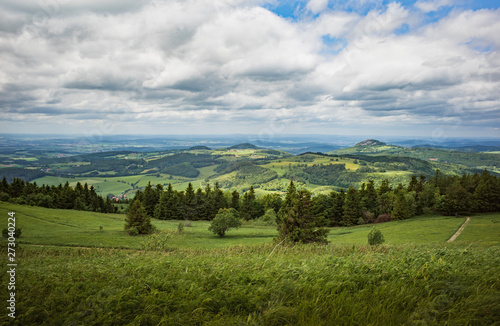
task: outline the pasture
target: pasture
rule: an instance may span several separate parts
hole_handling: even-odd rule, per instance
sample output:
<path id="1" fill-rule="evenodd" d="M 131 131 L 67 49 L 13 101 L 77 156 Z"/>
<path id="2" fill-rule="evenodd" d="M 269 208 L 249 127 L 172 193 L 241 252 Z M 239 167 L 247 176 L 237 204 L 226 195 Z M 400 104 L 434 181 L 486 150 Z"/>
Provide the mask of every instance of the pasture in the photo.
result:
<path id="1" fill-rule="evenodd" d="M 117 214 L 103 214 L 14 205 L 0 201 L 0 214 L 6 218 L 8 212 L 15 211 L 17 226 L 23 228 L 22 237 L 17 240 L 16 299 L 16 322 L 21 325 L 248 325 L 494 325 L 500 323 L 500 214 L 475 215 L 455 243 L 445 243 L 464 222 L 464 218 L 427 216 L 377 225 L 387 241 L 381 246 L 367 246 L 367 234 L 374 225 L 330 229 L 329 245 L 302 245 L 290 246 L 273 242 L 276 231 L 273 227 L 244 223 L 240 229 L 228 231 L 226 238 L 219 238 L 208 231 L 208 221 L 193 222 L 181 232 L 177 232 L 178 221 L 153 221 L 157 228 L 171 235 L 164 250 L 150 251 L 140 249 L 147 236 L 130 237 L 123 232 L 124 216 Z M 11 320 L 3 313 L 0 323 L 7 324 Z M 8 274 L 2 273 L 2 283 L 6 284 Z M 1 243 L 6 253 L 5 238 Z"/>

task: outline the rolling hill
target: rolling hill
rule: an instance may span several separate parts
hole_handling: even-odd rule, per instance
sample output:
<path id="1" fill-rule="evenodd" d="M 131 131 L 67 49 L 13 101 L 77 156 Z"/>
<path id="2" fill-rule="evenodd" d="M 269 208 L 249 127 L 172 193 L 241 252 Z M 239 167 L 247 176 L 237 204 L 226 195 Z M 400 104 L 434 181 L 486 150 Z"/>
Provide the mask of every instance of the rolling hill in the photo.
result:
<path id="1" fill-rule="evenodd" d="M 33 159 L 15 159 L 11 157 L 0 157 L 4 164 L 0 172 L 10 180 L 14 177 L 22 177 L 26 180 L 35 181 L 40 185 L 58 185 L 67 181 L 73 186 L 78 182 L 92 184 L 101 195 L 133 195 L 138 189 L 142 189 L 149 183 L 166 185 L 170 183 L 178 190 L 184 190 L 189 182 L 199 187 L 218 182 L 223 189 L 245 191 L 253 186 L 259 194 L 285 191 L 290 180 L 294 180 L 300 189 L 308 189 L 314 193 L 324 193 L 353 185 L 359 187 L 362 183 L 372 179 L 377 184 L 386 179 L 395 184 L 408 182 L 412 175 L 432 176 L 437 169 L 446 174 L 474 173 L 486 169 L 494 173 L 500 173 L 500 155 L 491 153 L 463 152 L 433 148 L 396 146 L 373 139 L 368 139 L 348 148 L 340 149 L 325 153 L 315 153 L 309 152 L 295 155 L 279 150 L 260 148 L 250 143 L 243 143 L 225 148 L 211 149 L 205 145 L 172 150 L 147 152 L 115 151 L 56 157 L 40 155 Z M 10 163 L 6 169 L 5 163 Z"/>

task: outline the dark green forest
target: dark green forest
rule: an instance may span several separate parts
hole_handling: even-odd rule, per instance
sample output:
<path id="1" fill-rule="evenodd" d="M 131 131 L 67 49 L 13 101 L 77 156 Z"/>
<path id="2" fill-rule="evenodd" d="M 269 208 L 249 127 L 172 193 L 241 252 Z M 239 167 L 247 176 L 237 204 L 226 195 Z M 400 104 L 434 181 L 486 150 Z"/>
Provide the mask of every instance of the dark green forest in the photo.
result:
<path id="1" fill-rule="evenodd" d="M 405 219 L 428 213 L 439 213 L 445 215 L 453 215 L 500 211 L 500 178 L 487 172 L 455 176 L 445 175 L 438 170 L 431 176 L 413 176 L 408 184 L 392 184 L 386 179 L 377 188 L 371 179 L 357 189 L 351 186 L 347 190 L 333 191 L 329 194 L 321 194 L 313 196 L 306 189 L 303 195 L 310 203 L 310 212 L 322 226 L 348 226 Z M 205 188 L 194 189 L 190 182 L 184 191 L 173 190 L 171 183 L 165 188 L 160 184 L 153 186 L 150 182 L 143 191 L 138 190 L 133 200 L 139 200 L 149 217 L 164 220 L 212 220 L 221 208 L 234 208 L 242 219 L 249 220 L 259 219 L 270 209 L 279 214 L 283 204 L 283 197 L 278 192 L 257 197 L 253 187 L 241 194 L 237 191 L 223 191 L 217 182 L 212 188 L 208 183 Z M 14 203 L 51 208 L 73 209 L 108 213 L 118 211 L 110 199 L 97 195 L 93 186 L 77 184 L 74 188 L 67 184 L 56 186 L 39 186 L 35 183 L 26 182 L 16 177 L 11 184 L 4 177 L 0 185 L 0 200 Z M 336 172 L 329 169 L 342 170 L 343 165 L 313 166 L 304 170 L 329 175 Z M 258 166 L 246 165 L 252 169 Z"/>

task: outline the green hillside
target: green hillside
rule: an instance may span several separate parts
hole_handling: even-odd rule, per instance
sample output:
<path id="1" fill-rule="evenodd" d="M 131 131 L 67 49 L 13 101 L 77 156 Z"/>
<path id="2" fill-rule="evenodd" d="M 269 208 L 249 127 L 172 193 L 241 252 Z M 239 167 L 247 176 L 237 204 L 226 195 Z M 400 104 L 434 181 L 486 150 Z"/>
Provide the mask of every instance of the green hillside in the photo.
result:
<path id="1" fill-rule="evenodd" d="M 121 214 L 107 214 L 69 210 L 61 210 L 17 205 L 4 202 L 0 202 L 0 213 L 6 217 L 8 212 L 15 211 L 17 227 L 22 227 L 22 236 L 17 242 L 24 244 L 41 245 L 139 249 L 145 237 L 130 237 L 123 231 L 125 215 Z M 169 246 L 177 248 L 211 248 L 240 245 L 259 244 L 270 244 L 277 233 L 276 228 L 272 226 L 263 226 L 256 222 L 248 222 L 239 229 L 232 231 L 224 238 L 220 239 L 208 231 L 209 221 L 191 221 L 192 227 L 185 227 L 185 232 L 173 236 L 169 241 Z M 433 215 L 417 217 L 405 220 L 379 224 L 378 228 L 383 232 L 387 244 L 399 245 L 406 244 L 444 243 L 453 235 L 466 218 L 459 218 Z M 489 245 L 500 244 L 500 214 L 482 214 L 473 217 L 464 234 L 455 241 L 462 243 L 485 243 Z M 365 225 L 353 227 L 339 227 L 331 228 L 327 239 L 333 244 L 342 244 L 361 245 L 366 244 L 366 238 L 373 225 Z M 169 221 L 153 220 L 153 224 L 161 231 L 176 232 L 179 221 Z"/>

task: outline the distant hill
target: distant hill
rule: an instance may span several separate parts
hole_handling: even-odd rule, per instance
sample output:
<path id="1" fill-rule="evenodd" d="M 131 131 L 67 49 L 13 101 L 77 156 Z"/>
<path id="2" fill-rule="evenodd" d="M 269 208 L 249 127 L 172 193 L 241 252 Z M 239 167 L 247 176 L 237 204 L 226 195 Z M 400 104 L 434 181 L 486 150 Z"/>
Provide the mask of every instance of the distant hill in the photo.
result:
<path id="1" fill-rule="evenodd" d="M 206 146 L 194 146 L 187 149 L 190 150 L 210 150 L 212 149 Z"/>
<path id="2" fill-rule="evenodd" d="M 229 147 L 227 148 L 229 149 L 258 149 L 260 148 L 250 143 L 241 143 L 243 144 L 239 144 Z"/>
<path id="3" fill-rule="evenodd" d="M 369 139 L 364 141 L 363 141 L 356 144 L 355 143 L 355 147 L 368 146 L 386 146 L 386 143 L 378 141 L 378 140 L 373 139 Z"/>

